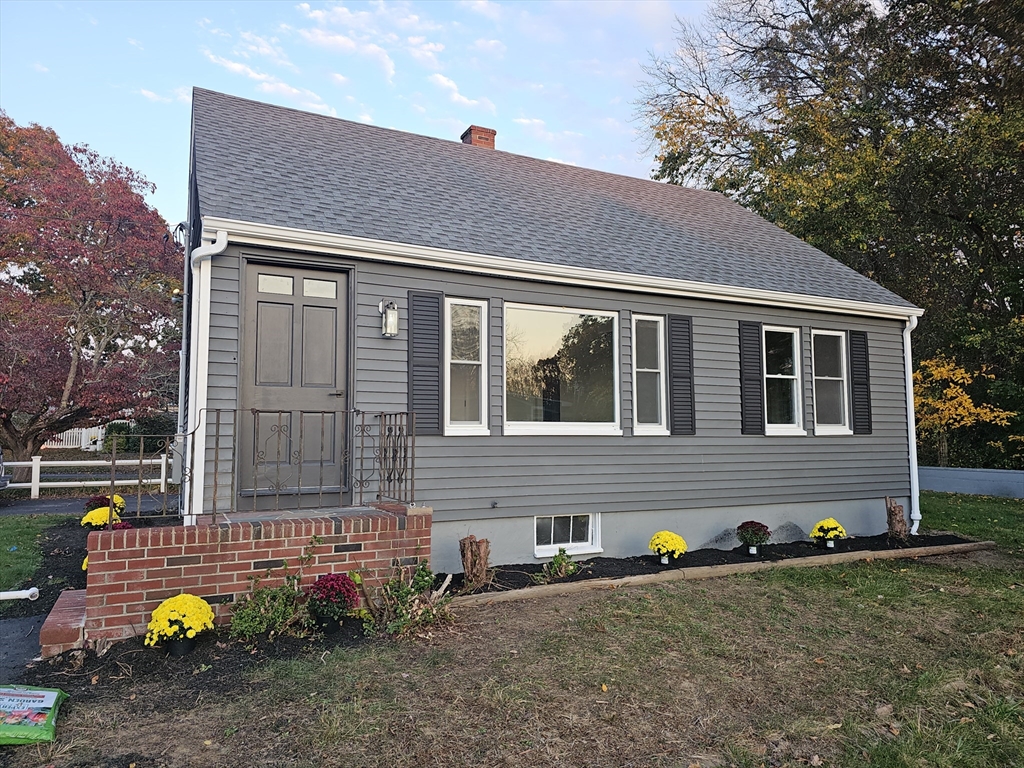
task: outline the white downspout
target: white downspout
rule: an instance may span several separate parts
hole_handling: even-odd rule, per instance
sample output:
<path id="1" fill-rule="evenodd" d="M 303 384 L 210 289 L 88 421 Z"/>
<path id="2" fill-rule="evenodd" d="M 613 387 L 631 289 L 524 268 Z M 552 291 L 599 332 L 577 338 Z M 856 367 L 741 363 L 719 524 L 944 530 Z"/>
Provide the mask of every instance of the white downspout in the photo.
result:
<path id="1" fill-rule="evenodd" d="M 907 405 L 908 441 L 910 480 L 911 524 L 911 535 L 917 535 L 920 522 L 922 518 L 920 507 L 920 494 L 918 470 L 918 461 L 916 441 L 916 424 L 914 402 L 913 377 L 913 366 L 911 350 L 911 334 L 918 324 L 918 316 L 911 316 L 907 320 L 903 333 L 903 337 L 905 372 L 905 382 Z"/>
<path id="2" fill-rule="evenodd" d="M 184 512 L 184 524 L 195 525 L 197 515 L 202 512 L 204 497 L 205 452 L 206 430 L 200 428 L 203 410 L 207 407 L 209 366 L 212 257 L 223 253 L 227 249 L 228 235 L 226 230 L 218 230 L 214 243 L 195 248 L 191 253 L 192 284 L 193 288 L 190 342 L 192 375 L 190 381 L 190 399 L 188 432 L 192 435 L 193 444 L 186 449 L 188 458 L 194 458 L 194 465 L 187 485 L 182 488 L 186 501 Z M 191 494 L 193 505 L 198 505 L 199 513 L 187 506 Z"/>

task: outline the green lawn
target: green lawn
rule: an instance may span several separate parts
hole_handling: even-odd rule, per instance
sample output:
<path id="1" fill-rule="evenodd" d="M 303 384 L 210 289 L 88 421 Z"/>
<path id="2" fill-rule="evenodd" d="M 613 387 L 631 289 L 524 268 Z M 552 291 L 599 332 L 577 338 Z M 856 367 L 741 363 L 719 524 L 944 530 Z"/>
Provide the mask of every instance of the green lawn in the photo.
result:
<path id="1" fill-rule="evenodd" d="M 32 575 L 41 562 L 38 537 L 42 531 L 65 520 L 65 516 L 31 515 L 33 516 L 20 516 L 0 517 L 0 590 L 14 589 Z M 0 611 L 4 606 L 0 602 Z"/>
<path id="2" fill-rule="evenodd" d="M 110 663 L 69 711 L 52 748 L 41 757 L 61 768 L 112 761 L 174 765 L 403 766 L 655 766 L 691 768 L 797 768 L 804 766 L 895 768 L 1024 768 L 1024 561 L 1006 551 L 1020 552 L 1024 522 L 1019 501 L 925 494 L 926 526 L 999 541 L 1004 550 L 916 560 L 865 562 L 827 568 L 775 570 L 749 575 L 459 609 L 452 631 L 435 630 L 431 637 L 329 650 L 314 645 L 298 659 L 273 661 L 216 685 L 217 663 L 197 665 L 184 658 L 172 678 L 143 674 L 144 656 L 133 666 Z"/>
<path id="3" fill-rule="evenodd" d="M 996 541 L 1005 551 L 1016 556 L 1024 556 L 1024 500 L 923 491 L 921 495 L 922 529 L 950 531 L 974 538 Z"/>

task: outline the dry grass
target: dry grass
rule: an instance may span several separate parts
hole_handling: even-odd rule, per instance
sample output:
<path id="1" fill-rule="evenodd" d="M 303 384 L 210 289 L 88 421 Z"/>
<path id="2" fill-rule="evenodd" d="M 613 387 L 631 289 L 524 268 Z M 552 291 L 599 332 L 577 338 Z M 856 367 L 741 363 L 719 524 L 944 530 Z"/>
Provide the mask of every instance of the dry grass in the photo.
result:
<path id="1" fill-rule="evenodd" d="M 275 766 L 858 766 L 1024 766 L 1024 566 L 1012 559 L 1005 568 L 980 567 L 973 554 L 933 564 L 926 561 L 871 563 L 839 568 L 776 571 L 750 576 L 463 609 L 454 630 L 415 642 L 379 644 L 263 666 L 229 698 L 200 696 L 177 711 L 153 711 L 145 696 L 153 684 L 140 681 L 124 701 L 73 702 L 61 724 L 58 742 L 43 764 L 28 750 L 18 750 L 15 765 Z"/>

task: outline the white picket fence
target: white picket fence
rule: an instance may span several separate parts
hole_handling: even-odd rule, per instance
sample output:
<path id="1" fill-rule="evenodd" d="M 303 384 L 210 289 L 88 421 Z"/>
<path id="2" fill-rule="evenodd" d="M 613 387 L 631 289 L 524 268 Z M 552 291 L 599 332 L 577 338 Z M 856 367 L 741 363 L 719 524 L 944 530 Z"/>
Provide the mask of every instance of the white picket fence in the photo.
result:
<path id="1" fill-rule="evenodd" d="M 104 479 L 66 480 L 42 481 L 42 467 L 84 467 L 111 470 L 113 462 L 100 460 L 56 461 L 43 461 L 41 456 L 33 456 L 31 461 L 4 461 L 4 468 L 31 467 L 31 478 L 29 483 L 9 483 L 6 488 L 29 488 L 32 500 L 39 498 L 41 488 L 65 488 L 110 487 L 112 482 L 109 476 Z M 167 490 L 171 458 L 166 453 L 154 458 L 116 460 L 116 467 L 137 467 L 136 477 L 128 479 L 115 478 L 112 484 L 116 486 L 159 486 L 159 492 L 163 493 Z M 145 467 L 159 467 L 159 476 L 155 470 L 150 470 L 151 475 L 145 471 Z"/>
<path id="2" fill-rule="evenodd" d="M 95 452 L 102 451 L 107 425 L 94 426 L 96 427 L 74 428 L 53 437 L 41 446 L 45 449 L 68 448 L 76 448 L 84 451 Z M 111 423 L 130 423 L 126 421 L 110 422 Z"/>

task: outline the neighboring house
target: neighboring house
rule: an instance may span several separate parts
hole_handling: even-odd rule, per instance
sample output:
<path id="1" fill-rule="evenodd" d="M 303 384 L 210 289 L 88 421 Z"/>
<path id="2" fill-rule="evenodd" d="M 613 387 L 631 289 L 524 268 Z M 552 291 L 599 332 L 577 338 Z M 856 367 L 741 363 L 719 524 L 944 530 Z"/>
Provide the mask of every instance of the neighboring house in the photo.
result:
<path id="1" fill-rule="evenodd" d="M 399 449 L 415 453 L 415 502 L 433 507 L 433 559 L 440 570 L 459 570 L 458 539 L 470 533 L 490 539 L 493 563 L 524 562 L 558 551 L 616 556 L 643 554 L 654 531 L 671 528 L 697 547 L 746 519 L 809 528 L 822 517 L 835 516 L 853 535 L 885 531 L 885 496 L 895 497 L 919 519 L 910 375 L 910 332 L 922 310 L 721 195 L 529 158 L 494 149 L 495 131 L 471 126 L 461 144 L 194 90 L 190 220 L 192 249 L 183 407 L 196 456 L 183 502 L 188 514 L 268 506 L 282 509 L 355 504 L 353 456 L 361 412 L 415 412 L 416 434 Z"/>

